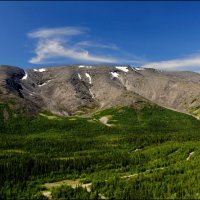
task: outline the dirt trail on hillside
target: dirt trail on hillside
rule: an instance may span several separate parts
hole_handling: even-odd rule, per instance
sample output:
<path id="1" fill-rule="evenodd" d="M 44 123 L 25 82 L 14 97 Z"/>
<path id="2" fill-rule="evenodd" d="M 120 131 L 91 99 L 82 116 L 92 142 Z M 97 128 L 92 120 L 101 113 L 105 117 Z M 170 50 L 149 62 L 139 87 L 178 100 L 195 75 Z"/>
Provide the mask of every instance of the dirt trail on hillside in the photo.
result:
<path id="1" fill-rule="evenodd" d="M 186 160 L 189 161 L 191 157 L 195 152 L 193 151 L 194 152 L 190 152 L 189 155 Z"/>
<path id="2" fill-rule="evenodd" d="M 43 191 L 42 194 L 50 200 L 52 200 L 52 196 L 51 191 L 53 188 L 59 187 L 63 185 L 67 185 L 70 186 L 75 189 L 76 187 L 80 186 L 85 189 L 88 191 L 86 192 L 91 192 L 91 188 L 92 184 L 91 182 L 89 183 L 81 183 L 79 179 L 75 180 L 65 180 L 57 182 L 49 183 L 45 183 L 43 186 L 48 190 Z M 100 194 L 99 193 L 99 197 L 102 199 L 106 199 L 106 197 L 104 195 Z"/>
<path id="3" fill-rule="evenodd" d="M 112 124 L 108 124 L 109 118 L 109 116 L 104 116 L 100 118 L 99 121 L 103 124 L 109 127 L 110 127 L 114 126 Z"/>

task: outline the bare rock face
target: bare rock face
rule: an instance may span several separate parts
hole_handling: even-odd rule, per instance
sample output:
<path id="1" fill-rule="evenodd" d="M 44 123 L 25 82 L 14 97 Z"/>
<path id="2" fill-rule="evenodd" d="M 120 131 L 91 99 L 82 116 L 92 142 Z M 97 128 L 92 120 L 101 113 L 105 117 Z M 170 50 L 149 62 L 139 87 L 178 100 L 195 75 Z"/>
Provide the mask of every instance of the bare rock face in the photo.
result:
<path id="1" fill-rule="evenodd" d="M 0 94 L 6 94 L 13 93 L 17 94 L 22 97 L 21 91 L 20 91 L 22 88 L 20 84 L 20 80 L 24 75 L 24 70 L 20 69 L 20 68 L 3 65 L 1 65 L 0 68 Z"/>
<path id="2" fill-rule="evenodd" d="M 198 117 L 200 117 L 200 74 L 192 72 L 166 72 L 153 69 L 144 69 L 139 71 L 144 77 L 138 79 L 132 78 L 128 79 L 127 84 L 127 89 L 134 91 L 144 97 L 162 106 L 177 110 L 182 112 L 189 113 Z"/>
<path id="3" fill-rule="evenodd" d="M 40 108 L 32 101 L 28 99 L 27 100 L 23 94 L 23 90 L 24 90 L 22 83 L 22 79 L 25 75 L 25 74 L 24 70 L 17 67 L 15 67 L 4 65 L 0 65 L 0 102 L 5 102 L 7 103 L 12 102 L 12 104 L 13 108 L 19 112 L 29 114 L 33 114 L 37 113 Z M 5 119 L 7 118 L 6 113 L 4 113 Z"/>
<path id="4" fill-rule="evenodd" d="M 44 110 L 47 110 L 59 115 L 71 115 L 77 112 L 84 112 L 89 110 L 106 108 L 114 106 L 129 105 L 134 103 L 134 99 L 145 99 L 131 91 L 127 91 L 124 85 L 122 84 L 120 79 L 112 75 L 112 72 L 121 73 L 118 69 L 105 66 L 65 66 L 63 67 L 52 67 L 37 69 L 32 69 L 27 71 L 25 76 L 21 79 L 21 83 L 23 88 L 22 93 L 25 98 L 33 101 Z M 126 97 L 122 99 L 122 98 L 125 93 L 129 93 Z"/>
<path id="5" fill-rule="evenodd" d="M 151 69 L 133 68 L 129 66 L 112 66 L 94 65 L 90 66 L 82 65 L 71 65 L 69 66 L 50 67 L 37 69 L 30 69 L 26 71 L 16 67 L 4 66 L 0 66 L 0 98 L 10 96 L 20 99 L 25 104 L 34 107 L 34 110 L 46 110 L 56 114 L 65 116 L 75 114 L 79 112 L 88 112 L 95 110 L 103 109 L 116 106 L 137 105 L 137 102 L 153 102 L 162 106 L 199 116 L 200 116 L 200 74 L 192 72 L 167 72 Z"/>

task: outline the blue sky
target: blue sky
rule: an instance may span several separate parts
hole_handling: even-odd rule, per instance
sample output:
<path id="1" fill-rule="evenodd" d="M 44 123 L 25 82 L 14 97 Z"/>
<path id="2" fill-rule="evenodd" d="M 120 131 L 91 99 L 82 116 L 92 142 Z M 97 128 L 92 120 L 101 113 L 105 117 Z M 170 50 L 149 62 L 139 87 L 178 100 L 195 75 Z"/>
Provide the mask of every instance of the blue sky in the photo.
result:
<path id="1" fill-rule="evenodd" d="M 24 67 L 56 65 L 75 63 L 92 63 L 129 64 L 134 66 L 151 67 L 162 69 L 175 70 L 185 70 L 200 71 L 200 2 L 114 2 L 100 2 L 0 2 L 0 63 Z"/>

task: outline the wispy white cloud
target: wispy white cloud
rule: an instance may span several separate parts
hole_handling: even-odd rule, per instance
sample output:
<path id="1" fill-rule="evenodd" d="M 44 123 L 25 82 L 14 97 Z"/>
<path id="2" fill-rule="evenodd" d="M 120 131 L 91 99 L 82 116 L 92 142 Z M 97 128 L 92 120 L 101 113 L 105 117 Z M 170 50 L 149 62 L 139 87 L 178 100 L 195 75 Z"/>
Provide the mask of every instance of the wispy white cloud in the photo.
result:
<path id="1" fill-rule="evenodd" d="M 93 47 L 99 48 L 108 49 L 118 50 L 119 48 L 118 49 L 117 45 L 113 44 L 103 44 L 91 41 L 82 41 L 77 43 L 78 46 Z"/>
<path id="2" fill-rule="evenodd" d="M 163 61 L 156 62 L 152 62 L 144 64 L 142 67 L 147 68 L 163 69 L 166 70 L 185 70 L 200 71 L 200 54 L 192 54 L 194 55 L 190 55 L 190 56 L 178 59 L 167 60 Z"/>
<path id="3" fill-rule="evenodd" d="M 118 59 L 101 55 L 95 55 L 89 52 L 89 47 L 104 48 L 111 48 L 113 49 L 118 48 L 114 45 L 108 45 L 96 43 L 92 41 L 87 41 L 83 40 L 83 41 L 76 42 L 73 38 L 75 36 L 85 35 L 87 30 L 86 28 L 74 27 L 64 27 L 62 28 L 47 28 L 39 29 L 29 33 L 28 34 L 29 37 L 37 39 L 37 43 L 35 51 L 36 56 L 30 59 L 29 62 L 35 64 L 42 64 L 46 62 L 50 59 L 57 58 L 65 58 L 82 61 L 96 62 L 109 63 L 117 63 Z"/>
<path id="4" fill-rule="evenodd" d="M 90 55 L 88 51 L 84 50 L 79 51 L 79 50 L 72 48 L 66 48 L 63 46 L 61 41 L 57 40 L 46 40 L 48 41 L 43 41 L 39 42 L 36 51 L 36 57 L 32 58 L 30 61 L 30 63 L 38 64 L 42 64 L 45 60 L 50 58 L 65 57 L 77 60 L 87 61 L 96 62 L 106 62 L 108 63 L 115 62 L 115 59 L 111 58 L 102 57 L 98 56 Z"/>
<path id="5" fill-rule="evenodd" d="M 49 38 L 54 37 L 67 36 L 71 36 L 83 34 L 85 32 L 86 28 L 76 27 L 63 27 L 59 28 L 41 28 L 29 33 L 28 34 L 29 37 L 36 38 Z"/>

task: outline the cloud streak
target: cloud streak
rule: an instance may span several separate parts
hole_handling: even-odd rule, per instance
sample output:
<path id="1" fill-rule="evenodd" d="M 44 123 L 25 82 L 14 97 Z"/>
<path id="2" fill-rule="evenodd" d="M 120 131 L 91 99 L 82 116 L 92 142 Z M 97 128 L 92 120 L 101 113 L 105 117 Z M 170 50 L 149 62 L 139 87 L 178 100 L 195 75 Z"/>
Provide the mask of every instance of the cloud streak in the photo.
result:
<path id="1" fill-rule="evenodd" d="M 76 36 L 82 36 L 86 35 L 87 29 L 78 27 L 64 27 L 60 28 L 45 28 L 36 30 L 32 32 L 28 33 L 28 36 L 37 40 L 35 52 L 36 56 L 30 59 L 29 62 L 33 64 L 42 64 L 46 63 L 50 59 L 61 58 L 65 58 L 75 60 L 92 62 L 109 63 L 116 63 L 119 61 L 113 57 L 109 57 L 101 55 L 95 55 L 90 53 L 89 50 L 90 47 L 99 48 L 104 48 L 117 49 L 117 45 L 108 45 L 96 43 L 92 41 L 87 41 L 83 40 L 78 42 L 73 38 Z"/>
<path id="2" fill-rule="evenodd" d="M 90 41 L 82 41 L 76 44 L 79 46 L 88 47 L 93 47 L 107 49 L 119 50 L 120 49 L 116 46 L 118 45 L 112 44 L 102 44 Z"/>
<path id="3" fill-rule="evenodd" d="M 47 38 L 63 36 L 70 36 L 79 35 L 84 33 L 85 27 L 84 29 L 79 27 L 80 28 L 76 27 L 62 27 L 60 28 L 44 28 L 38 29 L 32 32 L 28 33 L 28 36 L 34 38 Z"/>
<path id="4" fill-rule="evenodd" d="M 192 69 L 192 71 L 200 71 L 200 54 L 195 54 L 184 58 L 168 60 L 157 62 L 151 62 L 143 65 L 142 67 L 145 68 L 151 68 L 167 70 L 175 71 L 176 70 L 187 70 Z"/>

